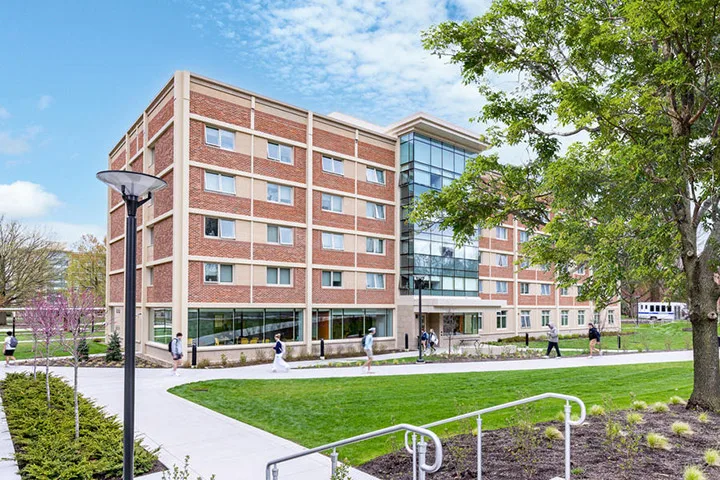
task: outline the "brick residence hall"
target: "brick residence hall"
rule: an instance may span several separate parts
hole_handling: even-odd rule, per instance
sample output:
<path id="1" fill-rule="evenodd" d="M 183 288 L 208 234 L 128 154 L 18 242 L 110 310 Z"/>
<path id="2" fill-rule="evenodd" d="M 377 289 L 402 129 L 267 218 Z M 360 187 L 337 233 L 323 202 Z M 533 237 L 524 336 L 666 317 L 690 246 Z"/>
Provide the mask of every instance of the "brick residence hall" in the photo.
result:
<path id="1" fill-rule="evenodd" d="M 494 339 L 522 334 L 543 335 L 548 321 L 558 324 L 561 334 L 586 332 L 586 324 L 594 319 L 606 328 L 619 328 L 619 306 L 596 312 L 591 303 L 576 301 L 576 288 L 556 289 L 551 272 L 531 266 L 518 267 L 520 245 L 529 237 L 522 224 L 510 218 L 502 227 L 482 231 L 476 242 L 458 248 L 447 231 L 422 231 L 405 222 L 405 207 L 421 192 L 446 186 L 464 170 L 466 160 L 486 148 L 474 133 L 422 112 L 383 128 L 339 113 L 321 115 L 184 71 L 178 71 L 109 153 L 109 168 L 144 172 L 163 178 L 169 185 L 137 213 L 137 353 L 168 360 L 167 344 L 176 331 L 198 346 L 198 358 L 218 362 L 223 353 L 233 362 L 242 353 L 251 360 L 279 331 L 294 352 L 318 352 L 320 339 L 324 339 L 327 351 L 360 349 L 359 338 L 372 326 L 377 328 L 376 344 L 384 348 L 404 348 L 404 335 L 417 336 L 418 297 L 413 278 L 423 275 L 428 283 L 423 291 L 423 323 L 443 336 L 452 330 L 461 340 Z M 120 195 L 108 192 L 107 331 L 123 330 L 125 208 Z"/>

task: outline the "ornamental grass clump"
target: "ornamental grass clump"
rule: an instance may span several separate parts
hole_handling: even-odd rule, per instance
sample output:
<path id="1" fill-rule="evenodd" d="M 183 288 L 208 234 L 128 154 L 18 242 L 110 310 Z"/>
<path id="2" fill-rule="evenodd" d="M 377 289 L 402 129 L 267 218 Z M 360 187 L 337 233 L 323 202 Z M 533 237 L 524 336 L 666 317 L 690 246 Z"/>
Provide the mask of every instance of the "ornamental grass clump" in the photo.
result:
<path id="1" fill-rule="evenodd" d="M 647 444 L 650 448 L 668 450 L 670 449 L 669 441 L 666 437 L 662 435 L 657 433 L 651 432 L 646 435 Z"/>
<path id="2" fill-rule="evenodd" d="M 636 425 L 642 423 L 643 423 L 643 415 L 639 413 L 635 412 L 629 412 L 626 417 L 626 420 L 629 425 Z"/>
<path id="3" fill-rule="evenodd" d="M 636 400 L 631 403 L 631 408 L 634 410 L 645 410 L 648 408 L 648 404 L 646 402 L 638 400 Z"/>
<path id="4" fill-rule="evenodd" d="M 548 440 L 553 441 L 562 440 L 564 439 L 564 435 L 557 428 L 553 427 L 547 427 L 544 432 L 544 437 Z"/>
<path id="5" fill-rule="evenodd" d="M 689 466 L 685 468 L 683 476 L 684 480 L 706 480 L 706 476 L 700 468 L 696 466 Z"/>
<path id="6" fill-rule="evenodd" d="M 662 402 L 655 402 L 657 403 L 653 403 L 650 407 L 651 411 L 657 413 L 665 413 L 669 411 L 669 406 L 666 404 Z"/>
<path id="7" fill-rule="evenodd" d="M 704 452 L 704 457 L 705 463 L 709 466 L 715 467 L 720 466 L 720 451 L 713 449 L 709 449 Z"/>
<path id="8" fill-rule="evenodd" d="M 589 410 L 589 414 L 593 416 L 601 416 L 606 414 L 605 408 L 603 406 L 599 405 L 595 404 L 597 405 L 592 405 Z"/>
<path id="9" fill-rule="evenodd" d="M 678 396 L 672 396 L 669 400 L 668 404 L 675 405 L 686 405 L 686 402 L 682 397 Z"/>
<path id="10" fill-rule="evenodd" d="M 698 417 L 698 421 L 701 423 L 708 423 L 709 421 L 709 415 L 705 412 L 701 413 L 700 413 Z"/>
<path id="11" fill-rule="evenodd" d="M 681 422 L 677 421 L 679 422 L 675 422 L 671 425 L 671 429 L 674 434 L 681 436 L 689 436 L 694 433 L 689 424 L 685 422 Z"/>

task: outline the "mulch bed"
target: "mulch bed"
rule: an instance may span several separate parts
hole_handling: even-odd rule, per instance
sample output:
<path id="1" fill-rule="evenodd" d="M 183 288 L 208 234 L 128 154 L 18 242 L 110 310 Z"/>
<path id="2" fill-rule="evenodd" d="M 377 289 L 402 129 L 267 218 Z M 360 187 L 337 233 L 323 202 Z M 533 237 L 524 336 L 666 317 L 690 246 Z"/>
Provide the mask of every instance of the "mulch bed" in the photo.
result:
<path id="1" fill-rule="evenodd" d="M 601 480 L 630 479 L 634 480 L 681 479 L 686 465 L 701 466 L 709 480 L 720 480 L 720 467 L 709 467 L 704 464 L 704 451 L 710 448 L 718 449 L 720 445 L 718 430 L 720 416 L 709 412 L 709 423 L 698 422 L 698 412 L 686 409 L 682 406 L 670 406 L 670 411 L 665 413 L 640 412 L 644 418 L 644 423 L 637 425 L 634 433 L 617 440 L 611 445 L 605 432 L 608 418 L 622 424 L 623 431 L 627 432 L 626 411 L 615 412 L 606 416 L 589 417 L 583 425 L 571 429 L 571 459 L 574 479 Z M 483 436 L 483 480 L 509 479 L 548 480 L 556 476 L 564 479 L 564 440 L 549 441 L 543 436 L 546 426 L 553 426 L 564 432 L 564 423 L 556 422 L 536 424 L 535 434 L 524 439 L 510 428 L 485 432 Z M 437 473 L 427 475 L 432 480 L 468 480 L 477 478 L 476 435 L 462 434 L 443 441 L 443 466 Z M 412 480 L 411 454 L 401 450 L 377 458 L 361 466 L 362 470 L 383 480 Z M 668 438 L 671 450 L 650 449 L 644 436 L 649 432 L 659 433 Z M 673 434 L 669 426 L 676 421 L 688 422 L 695 434 L 684 437 Z M 434 457 L 429 452 L 427 464 L 431 464 Z M 634 438 L 638 438 L 637 449 L 632 448 Z M 527 447 L 517 450 L 519 442 Z M 433 451 L 431 444 L 427 451 Z"/>
<path id="2" fill-rule="evenodd" d="M 124 361 L 107 362 L 104 355 L 99 356 L 93 356 L 81 363 L 80 367 L 103 368 L 120 368 L 124 366 Z M 167 367 L 155 362 L 149 360 L 145 358 L 136 357 L 136 368 L 167 368 Z M 72 367 L 73 363 L 70 357 L 52 358 L 49 366 L 56 367 Z M 45 359 L 38 359 L 37 367 L 40 371 L 45 368 Z M 20 365 L 31 366 L 33 361 L 30 359 L 16 362 Z"/>

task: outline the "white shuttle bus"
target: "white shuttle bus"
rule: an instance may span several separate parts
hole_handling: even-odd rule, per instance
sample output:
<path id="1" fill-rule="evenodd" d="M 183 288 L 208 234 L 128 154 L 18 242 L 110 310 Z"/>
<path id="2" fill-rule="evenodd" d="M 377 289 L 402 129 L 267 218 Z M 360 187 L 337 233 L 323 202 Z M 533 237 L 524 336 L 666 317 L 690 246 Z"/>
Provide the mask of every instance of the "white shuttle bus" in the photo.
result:
<path id="1" fill-rule="evenodd" d="M 685 303 L 675 302 L 670 302 L 666 303 L 662 302 L 642 302 L 638 304 L 638 319 L 643 320 L 657 321 L 659 320 L 668 321 L 681 320 L 687 318 L 687 306 Z"/>

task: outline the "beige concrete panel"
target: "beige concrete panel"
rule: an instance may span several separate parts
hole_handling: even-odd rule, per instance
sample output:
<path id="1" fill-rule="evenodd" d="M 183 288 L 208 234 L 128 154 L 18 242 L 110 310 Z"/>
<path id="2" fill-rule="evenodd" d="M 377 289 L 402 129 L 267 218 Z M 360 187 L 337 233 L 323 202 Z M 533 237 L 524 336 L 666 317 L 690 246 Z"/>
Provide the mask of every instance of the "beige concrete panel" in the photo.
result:
<path id="1" fill-rule="evenodd" d="M 299 112 L 294 111 L 286 107 L 274 104 L 258 99 L 257 98 L 255 107 L 257 111 L 263 112 L 289 120 L 298 123 L 307 124 L 307 115 Z"/>
<path id="2" fill-rule="evenodd" d="M 268 142 L 266 139 L 256 136 L 254 138 L 254 158 L 260 158 L 267 159 L 267 148 Z"/>
<path id="3" fill-rule="evenodd" d="M 254 184 L 253 183 L 254 199 L 256 200 L 263 201 L 267 201 L 267 182 L 262 180 L 253 180 Z"/>
<path id="4" fill-rule="evenodd" d="M 344 246 L 344 251 L 349 252 L 354 252 L 356 251 L 355 242 L 355 236 L 350 234 L 344 234 L 344 240 L 343 238 Z"/>
<path id="5" fill-rule="evenodd" d="M 365 143 L 373 145 L 390 150 L 395 150 L 395 142 L 391 140 L 369 135 L 360 131 L 359 136 L 359 141 Z"/>
<path id="6" fill-rule="evenodd" d="M 157 103 L 152 110 L 147 113 L 148 122 L 154 118 L 169 102 L 173 101 L 174 97 L 174 88 L 170 88 L 165 95 L 162 100 Z"/>
<path id="7" fill-rule="evenodd" d="M 357 173 L 356 178 L 360 181 L 366 181 L 367 177 L 367 166 L 363 164 L 359 163 L 357 163 Z"/>
<path id="8" fill-rule="evenodd" d="M 365 218 L 367 213 L 367 209 L 366 206 L 367 202 L 364 200 L 358 199 L 356 203 L 357 208 L 358 209 L 352 213 L 356 213 L 357 216 L 361 218 Z"/>
<path id="9" fill-rule="evenodd" d="M 357 282 L 356 289 L 359 290 L 366 290 L 367 288 L 367 282 L 366 273 L 364 272 L 357 272 Z"/>
<path id="10" fill-rule="evenodd" d="M 267 275 L 265 266 L 256 266 L 252 266 L 254 275 L 254 286 L 266 286 L 266 281 Z"/>
<path id="11" fill-rule="evenodd" d="M 249 96 L 245 96 L 238 93 L 232 93 L 216 89 L 205 85 L 201 85 L 191 81 L 190 84 L 190 91 L 195 92 L 216 98 L 232 103 L 246 107 L 251 109 L 251 101 Z"/>
<path id="12" fill-rule="evenodd" d="M 267 230 L 268 224 L 255 222 L 254 226 L 253 237 L 253 243 L 267 243 Z"/>
<path id="13" fill-rule="evenodd" d="M 238 285 L 248 286 L 250 285 L 251 269 L 251 265 L 234 265 L 234 283 Z"/>
<path id="14" fill-rule="evenodd" d="M 244 198 L 251 198 L 251 179 L 247 177 L 241 176 L 235 176 L 236 186 L 236 196 Z"/>
<path id="15" fill-rule="evenodd" d="M 251 222 L 244 220 L 236 220 L 236 241 L 251 242 Z"/>
<path id="16" fill-rule="evenodd" d="M 248 134 L 240 132 L 235 132 L 235 151 L 247 155 L 251 155 L 252 151 L 252 136 Z"/>
<path id="17" fill-rule="evenodd" d="M 355 272 L 350 271 L 346 271 L 342 273 L 343 277 L 343 289 L 355 289 L 356 285 Z"/>
<path id="18" fill-rule="evenodd" d="M 340 124 L 331 123 L 325 119 L 315 118 L 314 123 L 315 128 L 323 130 L 352 139 L 354 142 L 355 138 L 355 130 L 351 128 L 339 125 Z"/>

